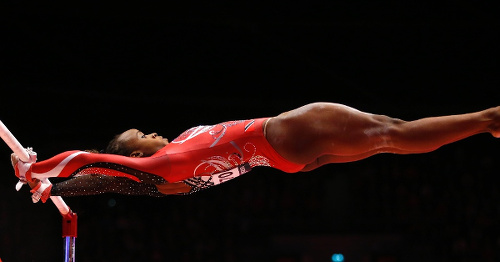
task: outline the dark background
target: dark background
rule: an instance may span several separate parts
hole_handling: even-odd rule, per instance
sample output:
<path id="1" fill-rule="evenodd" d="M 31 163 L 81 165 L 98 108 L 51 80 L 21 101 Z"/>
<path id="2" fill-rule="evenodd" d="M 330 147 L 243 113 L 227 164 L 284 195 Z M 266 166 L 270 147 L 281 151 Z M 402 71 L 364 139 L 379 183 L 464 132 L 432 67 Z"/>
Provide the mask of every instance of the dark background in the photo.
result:
<path id="1" fill-rule="evenodd" d="M 156 132 L 171 139 L 192 126 L 239 119 L 269 116 L 315 101 L 339 102 L 366 111 L 410 120 L 426 116 L 462 113 L 499 105 L 499 29 L 498 10 L 489 2 L 399 3 L 371 1 L 267 3 L 210 1 L 205 3 L 188 2 L 158 5 L 141 3 L 99 4 L 80 3 L 44 5 L 26 5 L 4 2 L 1 19 L 1 69 L 0 118 L 24 146 L 33 146 L 41 161 L 65 150 L 101 148 L 116 134 L 133 127 L 149 132 Z M 498 261 L 500 257 L 500 193 L 497 179 L 500 142 L 485 133 L 423 155 L 378 155 L 359 162 L 326 166 L 311 173 L 287 174 L 265 168 L 257 168 L 249 174 L 223 185 L 189 196 L 174 196 L 159 198 L 107 195 L 64 199 L 79 216 L 77 261 L 330 261 L 332 253 L 343 253 L 346 261 Z M 2 180 L 0 187 L 0 258 L 4 261 L 62 261 L 61 216 L 52 204 L 32 204 L 28 190 L 14 191 L 16 179 L 10 166 L 8 146 L 0 146 Z"/>

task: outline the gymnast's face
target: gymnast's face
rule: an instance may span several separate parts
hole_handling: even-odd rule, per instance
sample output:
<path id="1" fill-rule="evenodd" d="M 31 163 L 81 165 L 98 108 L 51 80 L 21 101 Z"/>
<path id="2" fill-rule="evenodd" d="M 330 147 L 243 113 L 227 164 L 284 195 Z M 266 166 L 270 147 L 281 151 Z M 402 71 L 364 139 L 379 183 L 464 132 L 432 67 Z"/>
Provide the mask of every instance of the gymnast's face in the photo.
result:
<path id="1" fill-rule="evenodd" d="M 165 146 L 169 143 L 167 139 L 160 136 L 156 133 L 146 134 L 136 129 L 131 129 L 124 132 L 119 136 L 119 140 L 120 140 L 130 148 L 133 150 L 130 156 L 135 157 L 146 157 L 152 155 Z"/>

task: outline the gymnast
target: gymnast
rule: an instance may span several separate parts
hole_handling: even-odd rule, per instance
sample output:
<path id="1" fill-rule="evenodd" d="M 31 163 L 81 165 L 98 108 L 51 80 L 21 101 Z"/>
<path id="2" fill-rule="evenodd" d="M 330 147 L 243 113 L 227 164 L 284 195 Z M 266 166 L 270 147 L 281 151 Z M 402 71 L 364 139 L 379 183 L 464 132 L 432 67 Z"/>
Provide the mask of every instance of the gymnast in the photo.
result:
<path id="1" fill-rule="evenodd" d="M 131 129 L 115 136 L 102 154 L 83 151 L 67 151 L 42 162 L 36 162 L 36 153 L 28 150 L 33 162 L 23 162 L 13 153 L 11 159 L 17 178 L 31 186 L 33 202 L 45 201 L 51 196 L 76 196 L 98 194 L 110 192 L 122 194 L 160 196 L 175 194 L 189 194 L 225 182 L 249 171 L 256 166 L 267 166 L 289 173 L 311 171 L 325 164 L 357 161 L 379 153 L 412 154 L 431 152 L 444 145 L 481 133 L 489 133 L 496 138 L 500 138 L 500 106 L 470 113 L 424 118 L 412 121 L 406 121 L 382 115 L 367 113 L 341 104 L 317 102 L 271 117 L 225 122 L 220 124 L 200 126 L 189 129 L 170 142 L 156 133 L 146 134 L 136 129 Z M 46 178 L 65 177 L 69 179 L 52 185 Z"/>

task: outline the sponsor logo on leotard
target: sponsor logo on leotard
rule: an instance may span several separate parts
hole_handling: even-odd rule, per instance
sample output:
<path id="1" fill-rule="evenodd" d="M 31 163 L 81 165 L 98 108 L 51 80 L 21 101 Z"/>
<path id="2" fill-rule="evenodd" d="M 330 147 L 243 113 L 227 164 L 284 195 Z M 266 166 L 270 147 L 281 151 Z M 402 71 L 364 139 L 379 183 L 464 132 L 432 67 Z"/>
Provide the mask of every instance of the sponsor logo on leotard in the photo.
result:
<path id="1" fill-rule="evenodd" d="M 245 125 L 244 129 L 245 133 L 255 122 L 255 120 L 251 120 L 250 122 Z"/>

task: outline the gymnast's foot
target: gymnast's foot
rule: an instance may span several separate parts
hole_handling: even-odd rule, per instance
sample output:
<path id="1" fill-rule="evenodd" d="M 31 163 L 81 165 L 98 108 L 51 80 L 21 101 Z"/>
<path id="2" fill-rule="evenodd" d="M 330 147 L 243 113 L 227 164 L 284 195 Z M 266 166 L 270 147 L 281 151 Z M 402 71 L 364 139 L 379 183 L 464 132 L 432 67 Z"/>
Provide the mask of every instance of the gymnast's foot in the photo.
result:
<path id="1" fill-rule="evenodd" d="M 488 127 L 490 132 L 494 137 L 499 138 L 500 138 L 500 106 L 492 109 L 494 110 L 494 111 L 492 115 L 493 123 Z"/>

